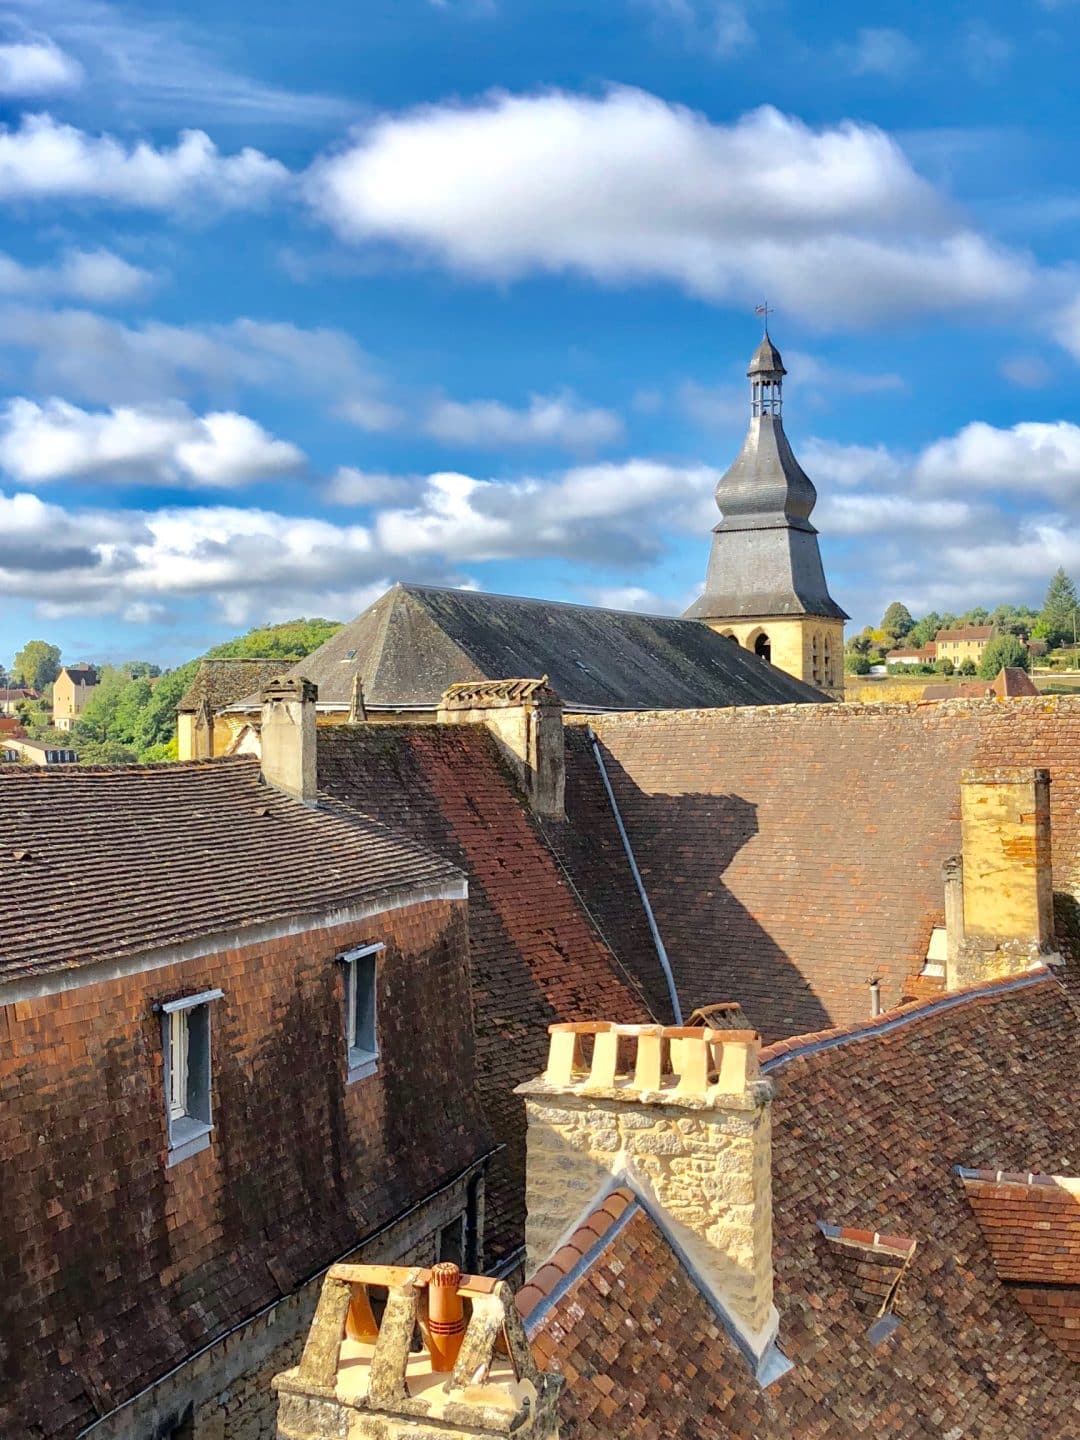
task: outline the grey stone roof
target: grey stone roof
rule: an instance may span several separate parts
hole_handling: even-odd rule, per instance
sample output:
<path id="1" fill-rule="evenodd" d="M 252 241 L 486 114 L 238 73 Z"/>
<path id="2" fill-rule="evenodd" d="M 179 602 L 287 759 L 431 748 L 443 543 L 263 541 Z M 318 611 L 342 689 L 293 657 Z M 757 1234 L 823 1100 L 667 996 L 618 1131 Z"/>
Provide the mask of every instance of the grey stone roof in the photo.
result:
<path id="1" fill-rule="evenodd" d="M 448 686 L 462 681 L 545 676 L 569 709 L 657 709 L 821 702 L 821 692 L 770 666 L 701 625 L 688 620 L 462 590 L 398 584 L 287 673 L 306 676 L 319 686 L 319 703 L 347 708 L 359 672 L 368 706 L 435 706 Z"/>
<path id="2" fill-rule="evenodd" d="M 194 679 L 176 707 L 179 713 L 197 711 L 204 702 L 208 702 L 213 710 L 224 707 L 262 688 L 290 668 L 294 662 L 281 658 L 232 657 L 220 659 L 203 659 Z"/>
<path id="3" fill-rule="evenodd" d="M 429 850 L 328 798 L 311 808 L 262 783 L 258 763 L 246 757 L 148 765 L 89 767 L 15 767 L 0 774 L 0 826 L 10 845 L 0 851 L 0 890 L 21 920 L 0 938 L 0 977 L 60 969 L 151 951 L 199 936 L 226 934 L 246 927 L 460 880 L 459 868 Z"/>

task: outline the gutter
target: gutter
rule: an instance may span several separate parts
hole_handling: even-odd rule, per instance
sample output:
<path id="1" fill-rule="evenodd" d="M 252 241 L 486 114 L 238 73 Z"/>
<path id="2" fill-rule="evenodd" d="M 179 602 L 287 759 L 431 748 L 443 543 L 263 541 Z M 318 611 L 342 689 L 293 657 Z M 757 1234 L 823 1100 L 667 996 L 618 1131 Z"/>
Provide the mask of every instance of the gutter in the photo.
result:
<path id="1" fill-rule="evenodd" d="M 350 1246 L 338 1256 L 297 1283 L 287 1294 L 283 1294 L 214 1338 L 107 1413 L 96 1418 L 76 1434 L 73 1440 L 85 1440 L 101 1426 L 156 1389 L 203 1355 L 268 1314 L 314 1281 L 327 1274 L 331 1266 L 344 1262 L 359 1249 L 373 1243 L 385 1233 L 479 1169 L 485 1168 L 492 1158 L 506 1148 L 504 1143 L 493 1147 L 447 1180 L 437 1188 Z"/>
<path id="2" fill-rule="evenodd" d="M 682 1026 L 684 1022 L 680 1003 L 671 966 L 633 850 L 604 762 L 597 738 L 590 724 L 585 728 L 617 826 L 632 875 L 644 909 L 655 948 L 666 982 L 676 1025 Z"/>

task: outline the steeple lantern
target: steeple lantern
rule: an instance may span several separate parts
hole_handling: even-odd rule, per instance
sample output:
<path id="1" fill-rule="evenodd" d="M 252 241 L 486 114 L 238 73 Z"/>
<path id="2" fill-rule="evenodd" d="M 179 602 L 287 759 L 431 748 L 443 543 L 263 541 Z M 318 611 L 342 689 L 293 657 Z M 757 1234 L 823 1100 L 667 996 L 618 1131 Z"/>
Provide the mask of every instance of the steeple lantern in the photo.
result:
<path id="1" fill-rule="evenodd" d="M 786 372 L 779 350 L 773 345 L 767 330 L 750 363 L 747 374 L 751 382 L 751 417 L 770 415 L 777 417 L 782 416 L 782 380 Z"/>
<path id="2" fill-rule="evenodd" d="M 716 498 L 722 519 L 715 527 L 704 595 L 685 613 L 754 652 L 759 657 L 841 699 L 843 694 L 843 626 L 847 617 L 828 592 L 815 529 L 809 518 L 817 501 L 816 489 L 796 458 L 784 431 L 782 414 L 783 378 L 788 373 L 767 329 L 749 364 L 751 411 L 747 435 L 739 455 L 717 485 Z"/>

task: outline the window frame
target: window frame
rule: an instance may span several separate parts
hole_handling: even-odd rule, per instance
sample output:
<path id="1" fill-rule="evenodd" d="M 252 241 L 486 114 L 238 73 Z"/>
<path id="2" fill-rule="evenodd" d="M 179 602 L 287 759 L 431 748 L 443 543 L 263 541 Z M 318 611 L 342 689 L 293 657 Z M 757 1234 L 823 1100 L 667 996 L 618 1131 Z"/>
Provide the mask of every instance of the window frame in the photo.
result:
<path id="1" fill-rule="evenodd" d="M 209 1147 L 213 1130 L 212 1099 L 212 1042 L 211 1003 L 225 997 L 221 989 L 213 989 L 167 1001 L 155 1006 L 161 1020 L 163 1059 L 163 1093 L 168 1146 L 167 1167 L 171 1167 Z M 193 1020 L 203 1033 L 192 1037 Z M 182 1043 L 183 1048 L 178 1067 L 176 1053 Z"/>
<path id="2" fill-rule="evenodd" d="M 343 970 L 344 986 L 344 1031 L 346 1070 L 346 1084 L 350 1085 L 377 1072 L 379 1057 L 378 1028 L 378 957 L 386 948 L 384 943 L 378 942 L 357 947 L 344 952 L 338 958 Z M 370 1014 L 365 1016 L 365 1038 L 370 1038 L 370 1045 L 357 1043 L 359 1027 L 359 988 L 361 969 L 364 961 L 370 961 L 370 1006 L 365 1005 L 365 1012 L 370 1008 Z"/>

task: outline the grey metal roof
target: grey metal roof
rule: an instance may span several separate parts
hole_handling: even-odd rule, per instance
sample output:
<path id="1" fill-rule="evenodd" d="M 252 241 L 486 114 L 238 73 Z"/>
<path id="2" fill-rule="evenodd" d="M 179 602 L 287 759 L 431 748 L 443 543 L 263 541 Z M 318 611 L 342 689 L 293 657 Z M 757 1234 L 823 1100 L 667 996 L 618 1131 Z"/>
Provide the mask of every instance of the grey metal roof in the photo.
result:
<path id="1" fill-rule="evenodd" d="M 783 375 L 787 373 L 780 353 L 766 332 L 751 360 L 747 375 L 752 376 L 760 374 L 772 375 L 774 374 Z"/>
<path id="2" fill-rule="evenodd" d="M 825 698 L 818 690 L 769 665 L 695 621 L 471 591 L 398 584 L 287 673 L 306 676 L 319 686 L 319 704 L 348 706 L 356 673 L 361 674 L 366 704 L 374 706 L 434 706 L 450 684 L 472 680 L 546 676 L 570 709 L 659 709 L 820 702 Z"/>

